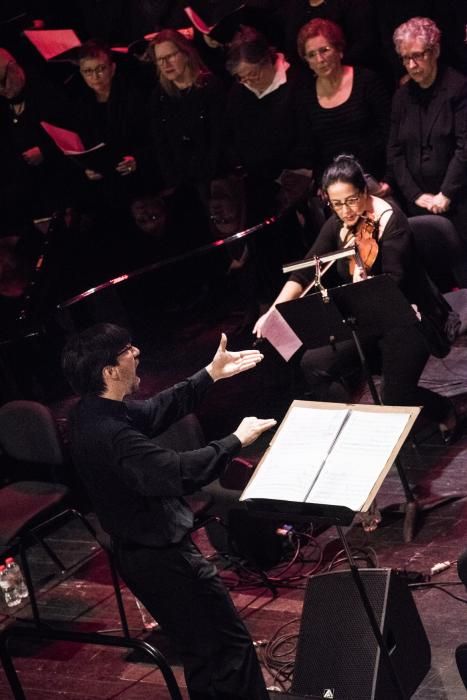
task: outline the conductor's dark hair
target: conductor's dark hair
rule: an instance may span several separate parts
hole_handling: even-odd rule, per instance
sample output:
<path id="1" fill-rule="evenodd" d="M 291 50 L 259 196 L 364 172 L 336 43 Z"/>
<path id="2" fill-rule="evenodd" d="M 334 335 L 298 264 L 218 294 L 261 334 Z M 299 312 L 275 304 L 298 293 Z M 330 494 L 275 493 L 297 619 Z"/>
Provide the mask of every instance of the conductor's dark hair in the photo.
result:
<path id="1" fill-rule="evenodd" d="M 362 193 L 366 192 L 367 186 L 365 176 L 362 167 L 357 159 L 352 155 L 342 154 L 335 157 L 333 161 L 326 169 L 322 177 L 322 189 L 326 192 L 331 185 L 337 182 L 342 182 L 350 184 L 354 186 L 356 190 Z"/>
<path id="2" fill-rule="evenodd" d="M 103 370 L 106 366 L 115 366 L 118 362 L 118 355 L 131 341 L 128 330 L 110 323 L 101 323 L 92 326 L 70 337 L 65 346 L 62 355 L 62 368 L 66 378 L 75 392 L 81 396 L 90 394 L 99 395 L 105 391 L 105 385 L 102 374 Z"/>

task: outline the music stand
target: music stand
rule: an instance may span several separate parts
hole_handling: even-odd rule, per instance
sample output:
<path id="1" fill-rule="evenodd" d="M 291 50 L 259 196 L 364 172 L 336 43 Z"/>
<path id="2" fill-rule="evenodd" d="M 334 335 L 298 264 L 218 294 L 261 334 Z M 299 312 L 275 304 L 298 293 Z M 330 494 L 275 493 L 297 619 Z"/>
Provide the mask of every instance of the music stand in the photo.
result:
<path id="1" fill-rule="evenodd" d="M 371 336 L 383 335 L 397 324 L 400 327 L 411 327 L 418 323 L 415 312 L 390 275 L 379 275 L 359 282 L 348 284 L 326 290 L 294 300 L 278 304 L 277 309 L 303 343 L 306 348 L 311 349 L 343 340 L 352 339 L 355 345 L 361 366 L 374 403 L 383 405 L 372 376 L 361 341 Z M 463 497 L 453 494 L 419 502 L 415 497 L 399 458 L 395 458 L 395 465 L 405 494 L 405 503 L 392 507 L 387 511 L 404 514 L 403 537 L 405 543 L 413 540 L 418 513 L 422 511 L 427 511 L 445 503 Z"/>

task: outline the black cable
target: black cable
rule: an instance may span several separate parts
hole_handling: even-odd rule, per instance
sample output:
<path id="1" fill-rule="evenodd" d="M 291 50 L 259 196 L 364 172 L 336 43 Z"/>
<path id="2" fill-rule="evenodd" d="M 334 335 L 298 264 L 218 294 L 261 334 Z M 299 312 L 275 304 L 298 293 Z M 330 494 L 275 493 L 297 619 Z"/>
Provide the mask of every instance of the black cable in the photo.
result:
<path id="1" fill-rule="evenodd" d="M 418 582 L 420 583 L 409 584 L 409 588 L 415 588 L 419 589 L 424 588 L 435 588 L 441 591 L 455 600 L 463 603 L 467 603 L 467 598 L 463 598 L 452 593 L 444 588 L 443 586 L 454 585 L 463 585 L 461 581 L 457 582 L 444 582 L 440 583 L 428 582 Z"/>
<path id="2" fill-rule="evenodd" d="M 296 625 L 300 623 L 300 618 L 295 618 L 277 628 L 274 634 L 266 646 L 261 649 L 261 661 L 273 679 L 273 684 L 279 684 L 282 689 L 287 690 L 286 685 L 290 686 L 292 674 L 293 674 L 298 636 L 298 631 L 289 632 L 284 634 L 284 630 L 292 625 Z"/>

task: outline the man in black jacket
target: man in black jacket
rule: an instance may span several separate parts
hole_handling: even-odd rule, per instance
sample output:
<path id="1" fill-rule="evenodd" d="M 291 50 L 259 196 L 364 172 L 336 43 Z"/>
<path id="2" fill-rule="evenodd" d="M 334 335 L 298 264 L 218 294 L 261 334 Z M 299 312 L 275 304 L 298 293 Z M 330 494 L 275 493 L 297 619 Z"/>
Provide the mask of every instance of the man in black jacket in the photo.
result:
<path id="1" fill-rule="evenodd" d="M 111 536 L 120 572 L 127 585 L 161 624 L 174 643 L 182 659 L 191 700 L 266 700 L 268 696 L 251 640 L 212 564 L 205 559 L 189 537 L 194 517 L 182 498 L 218 477 L 242 446 L 250 444 L 263 432 L 274 426 L 275 421 L 250 417 L 244 419 L 233 433 L 200 449 L 181 453 L 158 446 L 155 437 L 180 418 L 194 410 L 212 383 L 254 367 L 263 357 L 258 351 L 228 352 L 224 333 L 214 359 L 207 367 L 186 380 L 145 401 L 123 401 L 140 386 L 137 371 L 140 351 L 131 342 L 127 331 L 111 324 L 98 324 L 71 338 L 62 354 L 64 371 L 72 386 L 82 396 L 73 416 L 72 456 L 104 528 Z"/>

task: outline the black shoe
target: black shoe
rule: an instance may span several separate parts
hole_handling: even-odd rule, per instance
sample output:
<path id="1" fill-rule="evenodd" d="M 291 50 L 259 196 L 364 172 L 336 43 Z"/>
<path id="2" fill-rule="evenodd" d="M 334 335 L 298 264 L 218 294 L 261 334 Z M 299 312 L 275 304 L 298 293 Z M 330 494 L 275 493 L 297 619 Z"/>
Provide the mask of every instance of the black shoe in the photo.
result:
<path id="1" fill-rule="evenodd" d="M 446 421 L 447 425 L 452 426 L 448 428 L 443 422 L 439 426 L 442 440 L 445 445 L 451 445 L 457 442 L 466 432 L 466 420 L 467 416 L 459 416 L 454 407 L 454 405 Z"/>

